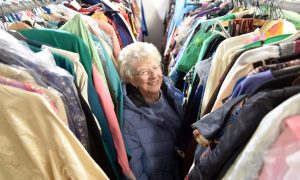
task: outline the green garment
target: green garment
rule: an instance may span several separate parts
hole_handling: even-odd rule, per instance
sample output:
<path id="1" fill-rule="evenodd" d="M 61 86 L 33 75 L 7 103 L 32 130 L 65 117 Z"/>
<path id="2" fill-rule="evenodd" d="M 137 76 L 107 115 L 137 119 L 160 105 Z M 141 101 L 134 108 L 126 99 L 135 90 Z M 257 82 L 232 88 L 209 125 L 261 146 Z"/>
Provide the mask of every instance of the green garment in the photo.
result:
<path id="1" fill-rule="evenodd" d="M 208 26 L 213 24 L 212 22 L 214 21 L 210 20 L 209 21 L 203 22 L 201 28 L 195 35 L 185 50 L 184 53 L 179 61 L 178 68 L 178 70 L 184 72 L 188 72 L 196 62 L 197 60 L 204 41 L 206 41 L 204 40 L 210 36 L 211 36 L 212 32 L 209 30 L 210 31 L 205 31 L 208 27 Z"/>
<path id="2" fill-rule="evenodd" d="M 217 38 L 221 36 L 221 34 L 219 33 L 215 33 L 213 34 L 206 39 L 204 41 L 202 47 L 198 56 L 197 62 L 199 62 L 203 60 L 203 58 L 205 55 L 209 47 L 213 41 L 217 39 Z"/>
<path id="3" fill-rule="evenodd" d="M 79 54 L 81 63 L 84 67 L 86 71 L 89 78 L 90 79 L 92 79 L 92 63 L 91 56 L 89 52 L 88 48 L 81 38 L 68 32 L 58 30 L 42 29 L 32 29 L 28 30 L 24 30 L 20 31 L 21 34 L 29 39 L 39 41 L 50 45 L 54 47 L 73 52 Z"/>
<path id="4" fill-rule="evenodd" d="M 109 127 L 100 102 L 97 94 L 93 86 L 92 79 L 92 64 L 91 57 L 89 53 L 88 49 L 84 42 L 78 37 L 70 33 L 62 31 L 54 30 L 39 30 L 33 29 L 31 30 L 24 30 L 20 32 L 27 38 L 43 42 L 51 45 L 55 47 L 77 53 L 80 55 L 80 60 L 87 72 L 89 77 L 88 80 L 88 97 L 90 106 L 93 113 L 96 117 L 99 123 L 102 130 L 102 136 L 105 147 L 105 151 L 107 155 L 111 165 L 113 167 L 114 173 L 119 180 L 120 178 L 120 174 L 121 170 L 117 168 L 119 167 L 117 160 L 117 156 L 115 148 L 113 142 L 112 136 L 109 130 Z"/>
<path id="5" fill-rule="evenodd" d="M 102 79 L 105 85 L 108 86 L 107 83 L 106 76 L 98 53 L 94 42 L 87 27 L 80 14 L 78 14 L 74 16 L 74 17 L 61 27 L 60 26 L 60 30 L 62 30 L 70 32 L 80 37 L 85 42 L 89 49 L 92 57 L 93 62 L 95 63 L 96 67 L 99 72 Z"/>
<path id="6" fill-rule="evenodd" d="M 110 164 L 113 169 L 114 173 L 118 180 L 119 178 L 120 180 L 120 174 L 121 170 L 117 160 L 117 153 L 114 145 L 112 136 L 109 127 L 108 122 L 105 115 L 101 104 L 96 91 L 91 80 L 92 79 L 89 79 L 88 84 L 88 88 L 89 102 L 92 110 L 97 118 L 98 121 L 101 127 L 102 132 L 102 136 L 105 150 L 107 156 Z"/>
<path id="7" fill-rule="evenodd" d="M 74 66 L 72 61 L 65 57 L 55 53 L 50 53 L 53 55 L 56 65 L 64 69 L 70 73 L 74 78 L 75 81 L 76 79 L 76 75 L 74 70 Z M 32 51 L 34 52 L 38 52 L 42 51 L 42 49 L 32 46 L 29 46 Z"/>
<path id="8" fill-rule="evenodd" d="M 297 30 L 300 30 L 300 14 L 299 14 L 295 12 L 284 10 L 282 10 L 284 15 L 283 18 L 294 24 Z"/>
<path id="9" fill-rule="evenodd" d="M 208 20 L 201 23 L 201 29 L 196 33 L 187 47 L 184 52 L 180 60 L 179 59 L 178 70 L 183 72 L 187 72 L 194 66 L 198 59 L 199 54 L 203 46 L 205 40 L 210 37 L 213 33 L 210 29 L 216 22 L 215 20 Z M 206 46 L 205 49 L 207 48 Z"/>
<path id="10" fill-rule="evenodd" d="M 271 37 L 265 40 L 262 40 L 255 42 L 252 43 L 244 46 L 242 49 L 250 49 L 260 47 L 264 45 L 265 44 L 275 43 L 285 39 L 289 37 L 290 36 L 292 35 L 290 34 L 283 34 L 281 35 L 276 36 L 272 37 Z"/>
<path id="11" fill-rule="evenodd" d="M 217 39 L 217 38 L 221 36 L 221 34 L 219 33 L 215 33 L 217 34 L 214 34 L 207 38 L 203 43 L 203 45 L 200 52 L 196 63 L 195 64 L 198 62 L 202 61 L 204 56 L 212 42 Z M 193 78 L 192 82 L 194 82 L 192 83 L 193 85 L 196 78 L 197 76 L 197 71 L 195 70 L 193 74 Z M 188 93 L 187 97 L 189 97 L 192 90 L 192 88 L 190 88 Z"/>
<path id="12" fill-rule="evenodd" d="M 107 51 L 103 45 L 97 38 L 97 37 L 92 35 L 92 37 L 97 47 L 98 52 L 101 58 L 101 61 L 106 74 L 107 74 L 109 89 L 114 105 L 114 109 L 118 119 L 119 124 L 122 134 L 122 135 L 124 139 L 123 128 L 123 95 L 120 77 L 112 61 L 113 61 L 109 55 Z M 126 142 L 124 142 L 125 144 L 126 151 L 127 155 L 130 155 L 130 151 Z"/>
<path id="13" fill-rule="evenodd" d="M 98 44 L 101 51 L 99 54 L 102 54 L 103 58 L 102 57 L 101 60 L 103 59 L 102 64 L 103 64 L 103 68 L 106 69 L 107 73 L 107 77 L 112 87 L 113 92 L 111 92 L 111 95 L 114 101 L 115 98 L 116 103 L 114 104 L 115 106 L 115 111 L 117 115 L 119 122 L 119 124 L 122 131 L 123 119 L 123 94 L 122 90 L 121 81 L 118 73 L 112 61 L 113 61 L 104 47 L 100 41 L 94 36 L 92 36 L 94 41 Z"/>
<path id="14" fill-rule="evenodd" d="M 187 73 L 195 64 L 198 60 L 199 58 L 199 54 L 203 46 L 204 41 L 208 38 L 214 34 L 218 33 L 220 32 L 215 30 L 215 32 L 212 31 L 212 27 L 218 23 L 218 21 L 224 21 L 232 19 L 236 19 L 234 14 L 230 14 L 225 16 L 224 16 L 214 19 L 206 20 L 202 22 L 201 21 L 201 26 L 200 30 L 196 33 L 187 47 L 184 51 L 182 56 L 178 63 L 177 70 Z M 207 47 L 204 48 L 207 49 Z"/>

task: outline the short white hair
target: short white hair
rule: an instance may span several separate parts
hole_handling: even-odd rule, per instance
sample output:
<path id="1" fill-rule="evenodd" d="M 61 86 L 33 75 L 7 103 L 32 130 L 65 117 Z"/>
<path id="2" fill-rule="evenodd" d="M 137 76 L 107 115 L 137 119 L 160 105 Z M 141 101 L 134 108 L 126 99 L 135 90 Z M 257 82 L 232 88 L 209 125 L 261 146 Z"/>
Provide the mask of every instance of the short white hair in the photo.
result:
<path id="1" fill-rule="evenodd" d="M 157 63 L 158 64 L 162 63 L 161 62 L 161 56 L 158 50 L 153 44 L 145 42 L 137 42 L 129 45 L 122 49 L 119 55 L 118 60 L 118 64 L 120 76 L 122 81 L 126 83 L 130 82 L 129 81 L 133 76 L 133 68 L 136 63 L 146 61 L 150 59 L 151 59 Z"/>

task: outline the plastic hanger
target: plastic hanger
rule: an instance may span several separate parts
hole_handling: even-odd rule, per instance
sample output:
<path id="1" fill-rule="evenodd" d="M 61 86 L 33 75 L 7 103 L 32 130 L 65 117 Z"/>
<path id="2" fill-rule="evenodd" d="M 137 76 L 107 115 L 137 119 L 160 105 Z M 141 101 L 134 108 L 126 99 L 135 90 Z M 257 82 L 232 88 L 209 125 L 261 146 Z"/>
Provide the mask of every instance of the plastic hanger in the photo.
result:
<path id="1" fill-rule="evenodd" d="M 288 67 L 281 69 L 272 71 L 272 75 L 275 77 L 290 76 L 292 76 L 299 75 L 300 71 L 300 65 L 296 65 L 294 66 Z"/>
<path id="2" fill-rule="evenodd" d="M 265 63 L 268 64 L 282 63 L 297 59 L 298 58 L 300 58 L 300 53 L 295 53 L 295 54 L 287 56 L 285 56 L 281 57 L 268 60 L 265 60 Z"/>

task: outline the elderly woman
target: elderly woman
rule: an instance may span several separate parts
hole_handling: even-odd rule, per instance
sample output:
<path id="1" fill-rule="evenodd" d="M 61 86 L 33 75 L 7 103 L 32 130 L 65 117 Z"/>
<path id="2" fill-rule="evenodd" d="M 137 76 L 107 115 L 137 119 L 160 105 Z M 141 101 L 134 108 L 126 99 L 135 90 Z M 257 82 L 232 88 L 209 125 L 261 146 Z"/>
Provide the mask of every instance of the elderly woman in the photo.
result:
<path id="1" fill-rule="evenodd" d="M 119 69 L 121 78 L 123 82 L 124 104 L 124 121 L 123 128 L 125 139 L 131 153 L 130 166 L 138 180 L 143 180 L 147 179 L 160 180 L 178 179 L 178 171 L 175 155 L 175 142 L 177 133 L 180 127 L 183 114 L 183 96 L 181 92 L 173 86 L 167 78 L 162 75 L 161 57 L 156 47 L 151 44 L 142 42 L 138 42 L 127 46 L 120 52 L 119 59 Z"/>

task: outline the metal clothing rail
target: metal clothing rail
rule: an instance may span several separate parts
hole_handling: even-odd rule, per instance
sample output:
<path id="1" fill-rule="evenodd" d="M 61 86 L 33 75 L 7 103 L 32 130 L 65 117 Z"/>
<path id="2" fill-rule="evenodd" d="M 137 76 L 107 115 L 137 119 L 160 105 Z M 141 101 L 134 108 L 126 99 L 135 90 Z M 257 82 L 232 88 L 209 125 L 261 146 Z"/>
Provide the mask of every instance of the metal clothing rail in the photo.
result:
<path id="1" fill-rule="evenodd" d="M 292 11 L 298 13 L 300 13 L 300 0 L 259 0 L 259 4 L 263 5 L 265 4 L 270 5 L 271 3 L 273 7 L 278 9 Z"/>
<path id="2" fill-rule="evenodd" d="M 0 0 L 0 16 L 4 16 L 8 14 L 10 14 L 16 12 L 33 9 L 36 8 L 45 6 L 50 4 L 59 3 L 60 3 L 64 0 L 26 0 L 10 1 L 6 1 Z"/>
<path id="3" fill-rule="evenodd" d="M 292 11 L 298 13 L 300 13 L 300 0 L 282 0 L 284 1 L 280 1 L 278 5 L 279 8 L 285 10 Z"/>
<path id="4" fill-rule="evenodd" d="M 292 11 L 298 13 L 300 13 L 300 0 L 222 0 L 223 2 L 237 4 L 237 6 L 241 5 L 247 7 L 256 7 L 262 5 L 269 5 L 271 4 L 274 8 L 278 8 L 284 10 Z M 198 1 L 196 0 L 189 0 L 192 1 Z"/>

